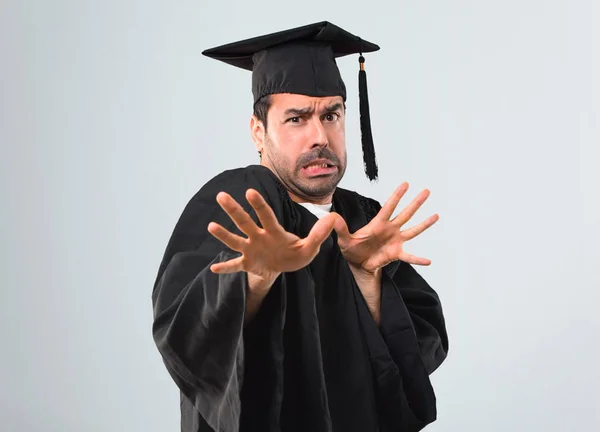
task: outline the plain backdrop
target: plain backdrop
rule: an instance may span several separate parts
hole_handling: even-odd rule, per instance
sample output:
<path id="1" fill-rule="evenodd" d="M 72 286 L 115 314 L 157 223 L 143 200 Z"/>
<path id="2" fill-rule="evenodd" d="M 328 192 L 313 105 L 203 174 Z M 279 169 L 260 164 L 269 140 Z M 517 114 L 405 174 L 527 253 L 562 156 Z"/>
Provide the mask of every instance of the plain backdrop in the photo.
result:
<path id="1" fill-rule="evenodd" d="M 451 346 L 448 360 L 431 378 L 438 397 L 438 421 L 426 429 L 431 432 L 592 431 L 600 424 L 599 274 L 600 50 L 600 6 L 596 0 L 443 1 L 429 0 L 317 2 L 237 1 L 5 1 L 0 2 L 1 284 L 0 418 L 2 431 L 90 432 L 179 431 L 179 396 L 152 341 L 151 291 L 164 247 L 185 204 L 206 181 L 223 170 L 259 162 L 248 131 L 252 103 L 250 73 L 201 56 L 205 48 L 326 19 L 382 47 L 366 57 L 372 120 L 381 178 L 371 185 L 362 172 L 357 103 L 357 56 L 342 58 L 338 63 L 349 90 L 347 130 L 349 168 L 341 185 L 382 201 L 404 180 L 412 185 L 399 210 L 423 188 L 430 188 L 432 196 L 414 218 L 415 223 L 437 211 L 441 221 L 406 247 L 410 252 L 433 259 L 430 267 L 417 269 L 439 293 L 444 303 Z"/>

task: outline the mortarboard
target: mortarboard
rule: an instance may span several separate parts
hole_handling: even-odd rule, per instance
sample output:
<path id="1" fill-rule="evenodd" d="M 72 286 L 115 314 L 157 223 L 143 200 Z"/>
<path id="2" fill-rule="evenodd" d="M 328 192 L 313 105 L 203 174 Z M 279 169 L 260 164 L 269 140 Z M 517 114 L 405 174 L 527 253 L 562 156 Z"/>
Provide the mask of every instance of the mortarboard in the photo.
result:
<path id="1" fill-rule="evenodd" d="M 363 53 L 379 50 L 379 46 L 364 40 L 326 21 L 321 22 L 235 42 L 205 50 L 202 54 L 208 57 L 222 61 L 233 66 L 252 71 L 252 90 L 254 103 L 266 95 L 277 93 L 292 93 L 318 97 L 331 96 L 340 96 L 346 101 L 346 88 L 336 63 L 336 58 L 352 54 L 359 54 L 359 104 L 363 154 L 366 173 L 370 180 L 376 179 L 378 174 L 371 129 L 366 78 Z"/>

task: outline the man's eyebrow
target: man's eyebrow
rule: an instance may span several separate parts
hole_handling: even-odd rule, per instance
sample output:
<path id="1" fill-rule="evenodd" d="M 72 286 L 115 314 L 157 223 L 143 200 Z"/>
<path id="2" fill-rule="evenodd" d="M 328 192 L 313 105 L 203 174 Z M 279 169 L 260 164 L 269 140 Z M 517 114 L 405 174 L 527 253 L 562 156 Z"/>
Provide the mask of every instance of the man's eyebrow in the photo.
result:
<path id="1" fill-rule="evenodd" d="M 287 109 L 284 113 L 285 116 L 293 115 L 294 116 L 303 116 L 311 114 L 315 111 L 312 107 L 306 107 L 304 108 L 291 108 Z M 329 113 L 337 111 L 343 109 L 343 104 L 338 102 L 328 106 L 323 109 L 323 113 Z"/>
<path id="2" fill-rule="evenodd" d="M 287 116 L 291 115 L 298 116 L 304 116 L 310 114 L 314 112 L 313 108 L 309 107 L 304 107 L 306 108 L 290 108 L 286 110 L 285 109 L 284 115 Z"/>
<path id="3" fill-rule="evenodd" d="M 324 109 L 325 114 L 326 113 L 330 113 L 332 112 L 341 110 L 343 108 L 343 104 L 338 102 L 328 106 Z"/>

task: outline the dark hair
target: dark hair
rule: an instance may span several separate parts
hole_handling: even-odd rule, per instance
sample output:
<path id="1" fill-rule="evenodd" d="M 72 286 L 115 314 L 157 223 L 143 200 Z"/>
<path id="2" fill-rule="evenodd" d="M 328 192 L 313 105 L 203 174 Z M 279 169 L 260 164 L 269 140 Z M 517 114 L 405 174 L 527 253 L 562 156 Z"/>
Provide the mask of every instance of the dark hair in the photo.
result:
<path id="1" fill-rule="evenodd" d="M 266 95 L 261 98 L 255 103 L 254 108 L 254 115 L 263 123 L 266 133 L 267 127 L 267 114 L 272 102 L 270 95 Z"/>
<path id="2" fill-rule="evenodd" d="M 263 125 L 266 134 L 267 128 L 267 114 L 272 102 L 271 95 L 266 95 L 259 99 L 254 105 L 254 109 L 253 113 L 257 118 Z M 262 155 L 259 150 L 259 158 L 262 159 Z"/>

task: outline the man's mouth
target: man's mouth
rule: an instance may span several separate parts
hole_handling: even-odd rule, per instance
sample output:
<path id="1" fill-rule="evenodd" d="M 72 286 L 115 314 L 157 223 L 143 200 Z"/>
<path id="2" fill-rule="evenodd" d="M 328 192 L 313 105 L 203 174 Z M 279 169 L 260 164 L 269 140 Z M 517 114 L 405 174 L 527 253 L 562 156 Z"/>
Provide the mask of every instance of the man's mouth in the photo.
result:
<path id="1" fill-rule="evenodd" d="M 331 174 L 337 171 L 337 167 L 327 161 L 316 161 L 306 166 L 302 169 L 306 174 L 311 175 L 322 175 Z"/>
<path id="2" fill-rule="evenodd" d="M 319 164 L 311 164 L 305 167 L 305 169 L 317 168 L 321 167 L 322 168 L 334 167 L 333 166 L 332 164 L 325 163 L 321 163 Z"/>

